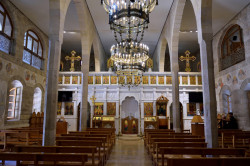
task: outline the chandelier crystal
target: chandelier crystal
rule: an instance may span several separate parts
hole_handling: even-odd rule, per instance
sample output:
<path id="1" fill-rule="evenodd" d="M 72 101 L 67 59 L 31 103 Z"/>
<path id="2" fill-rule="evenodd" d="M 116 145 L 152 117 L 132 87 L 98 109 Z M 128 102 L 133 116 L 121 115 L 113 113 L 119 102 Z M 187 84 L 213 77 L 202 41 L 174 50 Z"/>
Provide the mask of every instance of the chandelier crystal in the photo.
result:
<path id="1" fill-rule="evenodd" d="M 153 10 L 158 3 L 158 0 L 100 0 L 104 8 L 109 15 L 109 19 L 110 29 L 113 30 L 115 39 L 117 43 L 112 46 L 110 50 L 111 54 L 111 58 L 114 62 L 115 70 L 118 75 L 142 75 L 143 72 L 145 72 L 145 64 L 149 56 L 149 47 L 141 42 L 144 36 L 144 30 L 148 28 L 149 20 L 149 15 Z"/>
<path id="2" fill-rule="evenodd" d="M 113 30 L 117 42 L 121 41 L 125 39 L 131 39 L 135 41 L 139 41 L 143 40 L 144 32 L 144 30 L 148 28 L 149 18 L 149 13 L 152 12 L 155 7 L 158 3 L 158 0 L 101 0 L 102 3 L 104 8 L 107 12 L 109 15 L 109 22 L 111 30 Z M 119 33 L 120 40 L 118 40 L 118 37 L 116 33 Z"/>
<path id="3" fill-rule="evenodd" d="M 116 67 L 116 73 L 119 75 L 141 75 L 145 70 L 145 62 L 148 60 L 149 56 L 149 47 L 145 44 L 127 40 L 122 42 L 121 42 L 112 46 L 110 50 L 111 54 L 111 59 L 113 60 Z"/>

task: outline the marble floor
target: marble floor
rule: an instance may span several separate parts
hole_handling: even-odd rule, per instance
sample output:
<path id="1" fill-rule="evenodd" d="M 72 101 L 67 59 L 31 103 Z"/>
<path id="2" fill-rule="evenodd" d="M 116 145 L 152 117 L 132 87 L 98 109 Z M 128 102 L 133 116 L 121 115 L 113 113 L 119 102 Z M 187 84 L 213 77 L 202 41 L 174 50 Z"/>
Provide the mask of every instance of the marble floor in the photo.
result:
<path id="1" fill-rule="evenodd" d="M 108 161 L 106 166 L 152 166 L 152 163 L 150 159 L 144 146 L 144 144 L 143 140 L 138 137 L 134 135 L 125 135 L 120 138 L 121 139 L 118 138 L 116 142 L 116 144 L 113 149 L 110 157 Z"/>

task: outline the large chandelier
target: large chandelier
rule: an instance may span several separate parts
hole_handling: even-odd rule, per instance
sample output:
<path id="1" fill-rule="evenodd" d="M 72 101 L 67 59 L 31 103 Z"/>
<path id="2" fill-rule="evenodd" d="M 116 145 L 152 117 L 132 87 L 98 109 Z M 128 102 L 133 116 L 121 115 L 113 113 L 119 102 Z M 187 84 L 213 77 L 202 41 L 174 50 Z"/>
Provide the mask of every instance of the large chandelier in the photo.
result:
<path id="1" fill-rule="evenodd" d="M 149 57 L 149 48 L 146 44 L 139 43 L 132 41 L 124 41 L 119 43 L 112 46 L 110 50 L 111 54 L 111 58 L 114 62 L 117 75 L 141 75 L 145 70 L 145 63 Z"/>
<path id="2" fill-rule="evenodd" d="M 115 39 L 118 42 L 112 46 L 110 50 L 111 54 L 111 59 L 114 61 L 116 73 L 119 75 L 141 75 L 145 70 L 145 63 L 149 57 L 149 47 L 141 42 L 144 36 L 144 30 L 148 28 L 149 18 L 149 13 L 152 12 L 155 7 L 158 3 L 158 0 L 100 0 L 104 8 L 109 15 L 109 22 L 111 30 L 113 30 Z"/>
<path id="3" fill-rule="evenodd" d="M 143 38 L 144 34 L 144 30 L 148 28 L 149 18 L 149 13 L 152 12 L 155 7 L 158 3 L 158 0 L 101 0 L 101 4 L 102 3 L 104 8 L 107 12 L 109 15 L 109 22 L 111 30 L 113 30 L 117 42 L 119 42 L 117 33 L 119 34 L 120 40 L 121 42 L 125 39 L 133 39 L 134 41 L 138 41 L 140 42 Z"/>

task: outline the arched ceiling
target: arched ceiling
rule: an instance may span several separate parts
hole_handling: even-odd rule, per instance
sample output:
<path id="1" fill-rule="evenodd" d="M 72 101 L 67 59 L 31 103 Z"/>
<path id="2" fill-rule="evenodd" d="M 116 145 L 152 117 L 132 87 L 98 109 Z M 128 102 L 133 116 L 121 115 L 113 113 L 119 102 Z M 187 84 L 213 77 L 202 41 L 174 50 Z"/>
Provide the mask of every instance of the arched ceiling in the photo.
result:
<path id="1" fill-rule="evenodd" d="M 32 21 L 46 34 L 48 35 L 49 29 L 49 0 L 9 0 L 18 8 Z M 232 19 L 245 7 L 250 3 L 250 0 L 213 0 L 213 29 L 214 35 L 222 28 Z M 170 8 L 172 4 L 173 0 L 159 0 L 159 4 L 151 14 L 150 17 L 150 24 L 148 29 L 145 34 L 144 42 L 149 45 L 152 56 L 156 46 L 164 24 L 168 15 Z M 101 5 L 100 0 L 86 0 L 88 6 L 95 24 L 101 40 L 107 55 L 109 55 L 109 50 L 111 45 L 115 43 L 113 35 L 109 28 L 108 21 L 108 16 Z M 69 32 L 75 32 L 79 31 L 78 19 L 74 7 L 70 5 L 68 13 L 66 17 L 65 29 L 67 34 L 65 38 L 65 42 L 69 44 L 64 45 L 65 50 L 71 49 L 71 45 L 77 47 L 81 46 L 77 44 L 80 40 L 79 35 L 75 34 Z M 188 20 L 182 27 L 188 28 L 190 23 Z M 187 38 L 192 38 L 192 35 L 185 34 Z M 81 50 L 81 48 L 77 48 L 75 49 Z M 187 15 L 183 16 L 187 18 Z"/>

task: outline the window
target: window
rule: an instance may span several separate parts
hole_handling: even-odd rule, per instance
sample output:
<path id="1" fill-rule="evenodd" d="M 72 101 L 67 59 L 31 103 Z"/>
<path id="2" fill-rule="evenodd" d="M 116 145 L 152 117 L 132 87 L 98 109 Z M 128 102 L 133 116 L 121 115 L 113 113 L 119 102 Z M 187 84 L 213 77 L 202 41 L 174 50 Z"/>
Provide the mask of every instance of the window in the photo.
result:
<path id="1" fill-rule="evenodd" d="M 43 58 L 43 48 L 41 42 L 39 38 L 36 34 L 36 33 L 30 30 L 26 32 L 24 38 L 24 45 L 23 58 L 23 62 L 24 62 L 31 65 L 32 66 L 38 69 L 42 69 L 44 59 Z"/>
<path id="2" fill-rule="evenodd" d="M 240 26 L 236 24 L 237 25 L 232 26 L 226 33 L 223 39 L 221 46 L 220 68 L 220 70 L 223 70 L 232 66 L 240 62 L 245 60 L 245 52 L 243 39 L 242 34 L 242 30 Z"/>
<path id="3" fill-rule="evenodd" d="M 10 89 L 9 96 L 8 111 L 7 118 L 8 120 L 13 119 L 19 119 L 19 115 L 21 108 L 22 92 L 22 85 L 20 81 L 15 80 L 15 81 L 12 82 L 12 88 Z"/>
<path id="4" fill-rule="evenodd" d="M 13 30 L 12 25 L 12 23 L 8 14 L 4 8 L 1 4 L 0 2 L 0 50 L 8 54 L 10 53 L 11 42 Z"/>
<path id="5" fill-rule="evenodd" d="M 33 112 L 39 113 L 37 112 L 41 112 L 41 107 L 42 97 L 42 93 L 41 89 L 37 87 L 37 89 L 36 87 L 34 91 L 33 102 L 33 110 L 32 108 Z"/>

